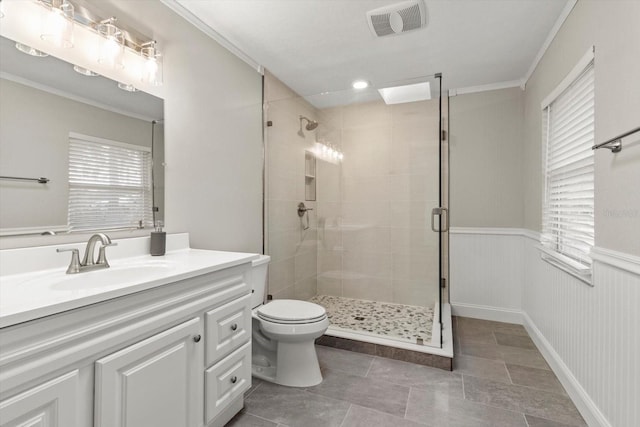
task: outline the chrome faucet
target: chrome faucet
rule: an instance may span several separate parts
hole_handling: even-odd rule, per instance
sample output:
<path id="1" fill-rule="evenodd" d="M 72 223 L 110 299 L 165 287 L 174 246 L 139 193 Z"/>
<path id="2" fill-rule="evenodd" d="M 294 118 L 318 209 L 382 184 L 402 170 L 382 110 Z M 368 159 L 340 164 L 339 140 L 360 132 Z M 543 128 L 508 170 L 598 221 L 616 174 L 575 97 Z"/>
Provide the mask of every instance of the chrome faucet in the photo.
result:
<path id="1" fill-rule="evenodd" d="M 88 241 L 85 250 L 85 251 L 82 263 L 79 258 L 79 250 L 75 248 L 69 249 L 62 249 L 58 248 L 56 252 L 72 252 L 72 256 L 70 264 L 66 272 L 68 274 L 72 274 L 103 268 L 109 268 L 109 264 L 106 258 L 106 246 L 116 246 L 107 235 L 103 233 L 98 233 L 91 236 Z M 95 250 L 95 246 L 99 240 L 101 243 L 97 260 L 96 262 L 94 252 Z"/>

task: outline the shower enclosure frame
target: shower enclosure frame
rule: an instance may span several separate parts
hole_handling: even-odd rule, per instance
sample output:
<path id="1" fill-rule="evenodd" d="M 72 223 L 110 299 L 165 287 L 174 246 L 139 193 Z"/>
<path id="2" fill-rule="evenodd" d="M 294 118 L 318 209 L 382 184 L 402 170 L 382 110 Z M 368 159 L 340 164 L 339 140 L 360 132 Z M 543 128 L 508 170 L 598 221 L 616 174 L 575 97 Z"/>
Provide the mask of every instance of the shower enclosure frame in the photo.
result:
<path id="1" fill-rule="evenodd" d="M 453 352 L 443 348 L 443 340 L 447 341 L 441 332 L 442 327 L 450 327 L 450 307 L 442 307 L 448 301 L 448 263 L 446 259 L 448 252 L 448 217 L 442 218 L 448 214 L 448 150 L 446 122 L 443 117 L 442 82 L 442 75 L 439 73 L 431 77 L 437 79 L 438 91 L 438 205 L 432 213 L 432 220 L 437 227 L 438 239 L 438 277 L 437 308 L 434 319 L 434 326 L 439 325 L 438 331 L 433 331 L 434 337 L 438 338 L 440 348 L 423 345 L 413 349 L 420 352 L 436 354 L 446 356 Z M 270 101 L 265 94 L 266 88 L 266 83 L 263 77 L 263 121 L 265 125 L 263 129 L 264 159 L 263 169 L 264 177 L 263 200 L 264 213 L 263 217 L 264 227 L 264 245 L 265 253 L 270 252 L 269 241 L 270 226 L 269 221 L 269 166 L 270 162 L 268 146 L 269 142 L 269 129 L 276 123 L 268 113 Z M 309 123 L 317 124 L 315 117 L 302 111 L 294 117 L 302 131 L 302 116 Z M 409 350 L 411 346 L 401 342 L 394 342 L 390 339 L 389 346 Z M 294 93 L 291 99 L 306 99 Z M 371 341 L 368 337 L 363 336 L 361 341 L 366 342 Z M 452 347 L 450 341 L 447 346 Z"/>

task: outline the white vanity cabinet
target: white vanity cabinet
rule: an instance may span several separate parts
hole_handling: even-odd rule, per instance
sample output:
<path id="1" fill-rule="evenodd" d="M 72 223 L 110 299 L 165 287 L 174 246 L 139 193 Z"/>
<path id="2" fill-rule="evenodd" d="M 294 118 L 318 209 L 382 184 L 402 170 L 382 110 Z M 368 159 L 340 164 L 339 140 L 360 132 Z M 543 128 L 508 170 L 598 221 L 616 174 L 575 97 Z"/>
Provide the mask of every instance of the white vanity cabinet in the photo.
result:
<path id="1" fill-rule="evenodd" d="M 13 397 L 0 402 L 0 421 L 3 427 L 78 427 L 76 406 L 78 397 L 78 370 L 68 373 L 31 388 Z"/>
<path id="2" fill-rule="evenodd" d="M 199 419 L 194 402 L 203 397 L 198 392 L 201 373 L 201 360 L 198 356 L 201 352 L 198 348 L 201 344 L 201 323 L 199 317 L 190 320 L 98 360 L 95 365 L 95 427 L 114 426 L 120 427 L 133 426 L 176 427 L 174 426 L 197 427 Z"/>
<path id="3" fill-rule="evenodd" d="M 250 260 L 242 264 L 168 283 L 153 288 L 0 329 L 0 427 L 29 426 L 94 427 L 221 427 L 242 408 L 244 393 L 251 385 Z"/>

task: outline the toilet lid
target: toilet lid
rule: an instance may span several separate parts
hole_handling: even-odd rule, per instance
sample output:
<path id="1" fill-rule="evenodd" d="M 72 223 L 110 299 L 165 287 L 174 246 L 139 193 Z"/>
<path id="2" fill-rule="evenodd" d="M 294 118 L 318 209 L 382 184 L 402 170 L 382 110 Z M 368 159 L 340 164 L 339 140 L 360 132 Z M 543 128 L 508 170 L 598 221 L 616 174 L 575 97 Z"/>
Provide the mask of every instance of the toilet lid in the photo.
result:
<path id="1" fill-rule="evenodd" d="M 277 323 L 310 323 L 322 320 L 326 317 L 326 311 L 322 306 L 309 302 L 297 300 L 289 300 L 283 299 L 281 300 L 274 300 L 260 307 L 257 312 L 258 316 L 265 320 Z"/>

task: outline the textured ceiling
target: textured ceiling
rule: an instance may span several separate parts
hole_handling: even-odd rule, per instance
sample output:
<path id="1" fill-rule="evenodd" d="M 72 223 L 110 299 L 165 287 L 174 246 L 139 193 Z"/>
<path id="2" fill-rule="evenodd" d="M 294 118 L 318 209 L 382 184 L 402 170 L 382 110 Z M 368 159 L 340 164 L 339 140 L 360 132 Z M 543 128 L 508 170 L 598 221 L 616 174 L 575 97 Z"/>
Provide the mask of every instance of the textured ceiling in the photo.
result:
<path id="1" fill-rule="evenodd" d="M 386 0 L 174 0 L 300 94 L 309 95 L 348 89 L 354 79 L 366 79 L 376 87 L 443 72 L 443 89 L 455 89 L 521 80 L 527 73 L 568 0 L 426 0 L 427 27 L 412 32 L 381 38 L 374 37 L 367 26 L 366 11 L 399 2 Z"/>

